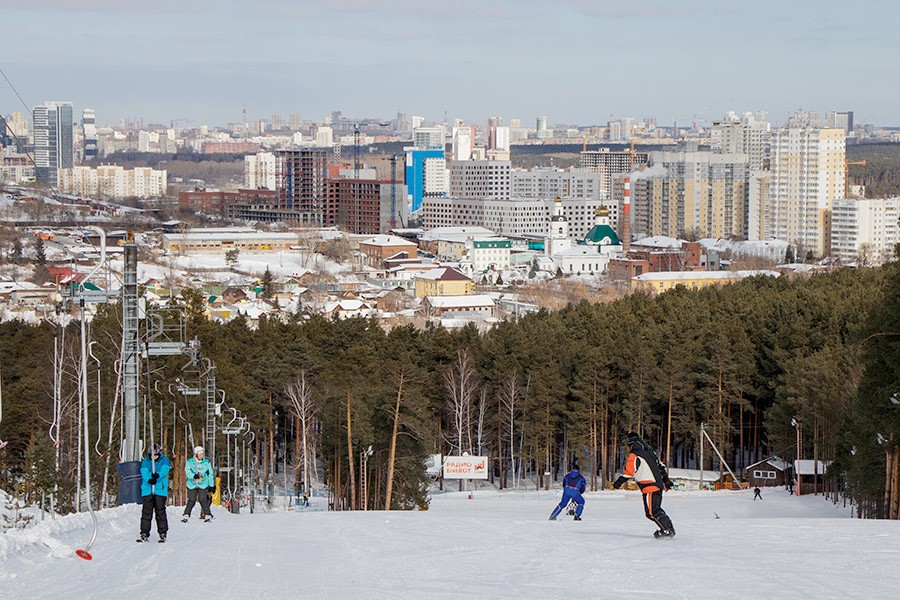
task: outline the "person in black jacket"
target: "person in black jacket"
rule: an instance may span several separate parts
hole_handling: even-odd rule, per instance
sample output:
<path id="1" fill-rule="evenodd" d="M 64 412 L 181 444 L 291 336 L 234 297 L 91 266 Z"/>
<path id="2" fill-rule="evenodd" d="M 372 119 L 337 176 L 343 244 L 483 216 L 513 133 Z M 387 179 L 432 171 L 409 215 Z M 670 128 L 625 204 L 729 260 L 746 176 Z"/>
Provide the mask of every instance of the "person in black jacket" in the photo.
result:
<path id="1" fill-rule="evenodd" d="M 564 487 L 562 499 L 550 516 L 550 520 L 556 520 L 561 511 L 573 500 L 576 504 L 574 520 L 580 521 L 584 506 L 585 501 L 582 495 L 586 489 L 586 481 L 579 471 L 576 464 L 570 472 L 565 475 L 563 482 Z"/>
<path id="2" fill-rule="evenodd" d="M 625 440 L 629 449 L 629 453 L 623 473 L 614 483 L 613 487 L 617 489 L 623 485 L 629 478 L 633 478 L 639 487 L 643 495 L 645 516 L 659 527 L 658 531 L 654 532 L 654 536 L 658 538 L 675 536 L 675 531 L 671 520 L 661 507 L 663 489 L 670 489 L 674 486 L 669 479 L 666 467 L 647 443 L 643 441 L 637 433 L 629 432 Z"/>

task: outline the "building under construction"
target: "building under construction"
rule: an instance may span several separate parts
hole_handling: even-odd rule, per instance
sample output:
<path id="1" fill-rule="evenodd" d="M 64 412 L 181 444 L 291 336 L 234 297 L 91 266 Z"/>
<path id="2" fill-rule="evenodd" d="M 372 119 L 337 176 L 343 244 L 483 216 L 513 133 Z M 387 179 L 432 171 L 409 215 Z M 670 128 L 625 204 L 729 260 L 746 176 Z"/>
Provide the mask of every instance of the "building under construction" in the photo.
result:
<path id="1" fill-rule="evenodd" d="M 323 210 L 325 205 L 327 192 L 327 168 L 328 158 L 327 151 L 323 149 L 276 150 L 276 170 L 277 212 L 283 216 L 289 215 L 290 219 L 302 225 L 321 226 L 323 222 Z"/>

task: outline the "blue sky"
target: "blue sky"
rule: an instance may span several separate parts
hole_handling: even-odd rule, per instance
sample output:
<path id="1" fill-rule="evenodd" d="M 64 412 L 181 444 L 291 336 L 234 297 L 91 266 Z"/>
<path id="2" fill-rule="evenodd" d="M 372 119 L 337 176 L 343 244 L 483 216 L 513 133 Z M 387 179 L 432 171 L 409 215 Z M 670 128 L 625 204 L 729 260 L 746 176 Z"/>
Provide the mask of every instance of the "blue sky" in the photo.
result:
<path id="1" fill-rule="evenodd" d="M 303 118 L 319 120 L 337 109 L 346 115 L 392 117 L 398 110 L 436 120 L 459 117 L 477 123 L 492 115 L 521 119 L 529 127 L 539 115 L 548 115 L 550 123 L 604 124 L 611 116 L 656 117 L 661 124 L 718 118 L 726 111 L 768 110 L 771 120 L 781 123 L 793 110 L 855 110 L 856 121 L 899 126 L 900 58 L 900 3 L 890 1 L 774 0 L 739 2 L 731 0 L 322 0 L 257 0 L 253 2 L 226 0 L 0 0 L 4 37 L 0 63 L 28 105 L 47 100 L 73 100 L 77 109 L 95 107 L 99 124 L 128 117 L 166 123 L 178 117 L 216 126 L 239 120 L 244 104 L 251 120 L 296 112 Z M 24 110 L 4 80 L 0 82 L 0 113 Z"/>

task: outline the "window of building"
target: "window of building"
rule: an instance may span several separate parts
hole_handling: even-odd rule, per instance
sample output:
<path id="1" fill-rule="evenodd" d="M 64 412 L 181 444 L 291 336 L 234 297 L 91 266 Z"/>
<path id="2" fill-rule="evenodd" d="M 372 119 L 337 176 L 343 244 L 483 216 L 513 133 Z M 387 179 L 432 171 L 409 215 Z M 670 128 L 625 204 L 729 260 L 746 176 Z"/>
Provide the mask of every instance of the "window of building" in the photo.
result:
<path id="1" fill-rule="evenodd" d="M 776 479 L 776 471 L 768 471 L 754 470 L 754 478 L 759 479 Z"/>

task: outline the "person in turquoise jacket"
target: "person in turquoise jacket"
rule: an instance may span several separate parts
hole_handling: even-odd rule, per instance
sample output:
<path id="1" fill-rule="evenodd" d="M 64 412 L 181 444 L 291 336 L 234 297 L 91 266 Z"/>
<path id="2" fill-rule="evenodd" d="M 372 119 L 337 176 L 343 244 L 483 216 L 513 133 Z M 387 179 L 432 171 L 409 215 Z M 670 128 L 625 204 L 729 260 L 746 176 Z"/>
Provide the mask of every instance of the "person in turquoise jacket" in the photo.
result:
<path id="1" fill-rule="evenodd" d="M 170 468 L 170 461 L 162 452 L 161 447 L 157 444 L 152 444 L 146 457 L 142 460 L 140 469 L 142 480 L 141 490 L 142 498 L 142 511 L 139 542 L 145 542 L 149 539 L 152 517 L 155 512 L 158 533 L 160 542 L 165 542 L 168 528 L 166 512 L 166 504 L 168 492 L 168 476 Z"/>
<path id="2" fill-rule="evenodd" d="M 209 489 L 215 486 L 213 470 L 210 461 L 205 458 L 205 449 L 201 446 L 195 446 L 194 451 L 194 456 L 188 459 L 185 465 L 185 471 L 187 479 L 188 497 L 187 503 L 181 522 L 187 522 L 196 502 L 199 501 L 201 508 L 200 518 L 207 522 L 211 520 L 210 501 Z"/>

